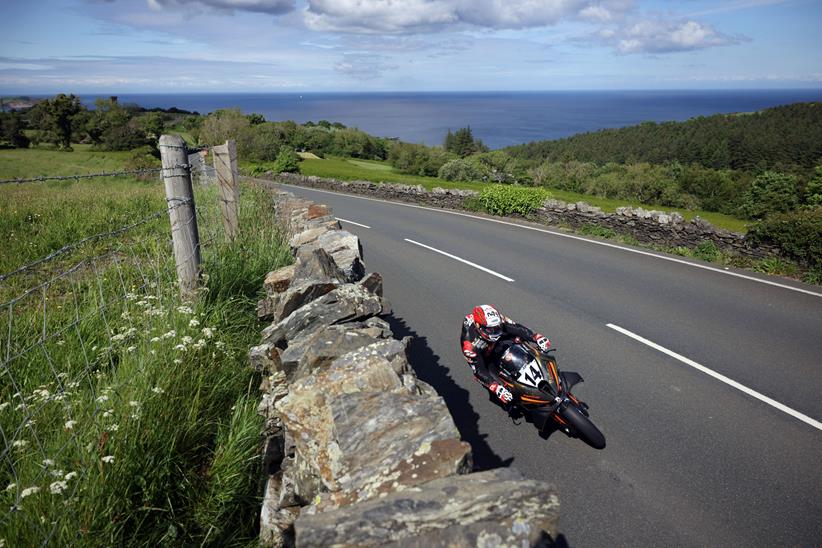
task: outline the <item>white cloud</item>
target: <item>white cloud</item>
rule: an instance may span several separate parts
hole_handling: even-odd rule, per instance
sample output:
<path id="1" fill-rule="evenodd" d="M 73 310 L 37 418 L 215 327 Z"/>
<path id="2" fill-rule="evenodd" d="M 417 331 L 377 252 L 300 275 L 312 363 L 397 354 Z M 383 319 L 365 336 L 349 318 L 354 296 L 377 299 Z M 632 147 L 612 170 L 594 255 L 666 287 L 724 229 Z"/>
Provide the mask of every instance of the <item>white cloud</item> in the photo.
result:
<path id="1" fill-rule="evenodd" d="M 357 54 L 345 54 L 340 62 L 335 64 L 334 68 L 336 72 L 355 79 L 363 80 L 375 79 L 381 76 L 385 71 L 397 69 L 397 66 L 389 64 L 389 58 L 379 55 Z"/>
<path id="2" fill-rule="evenodd" d="M 667 53 L 681 51 L 689 51 L 739 43 L 741 39 L 723 34 L 710 25 L 690 20 L 643 19 L 624 26 L 606 28 L 599 31 L 598 35 L 601 40 L 612 46 L 618 51 L 625 54 L 644 53 Z"/>
<path id="3" fill-rule="evenodd" d="M 602 0 L 598 1 L 582 0 L 308 0 L 308 6 L 304 13 L 306 23 L 312 30 L 360 33 L 382 33 L 391 34 L 429 32 L 460 25 L 466 25 L 497 29 L 518 29 L 553 25 L 566 18 L 577 18 L 601 21 L 615 19 L 633 7 L 632 0 Z"/>
<path id="4" fill-rule="evenodd" d="M 277 15 L 293 11 L 295 7 L 295 0 L 147 0 L 149 7 L 156 10 L 161 10 L 166 6 L 174 6 L 197 5 L 224 10 L 235 10 L 265 13 Z"/>

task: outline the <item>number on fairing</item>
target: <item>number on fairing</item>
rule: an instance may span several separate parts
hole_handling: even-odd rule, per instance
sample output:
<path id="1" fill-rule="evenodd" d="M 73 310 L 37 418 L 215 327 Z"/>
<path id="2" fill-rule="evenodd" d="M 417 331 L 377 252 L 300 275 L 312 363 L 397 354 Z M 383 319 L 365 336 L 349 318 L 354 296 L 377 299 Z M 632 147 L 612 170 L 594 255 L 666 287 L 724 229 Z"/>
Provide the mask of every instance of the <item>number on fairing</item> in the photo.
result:
<path id="1" fill-rule="evenodd" d="M 536 387 L 538 386 L 539 381 L 543 380 L 542 372 L 536 361 L 534 360 L 520 370 L 518 381 L 521 383 Z"/>

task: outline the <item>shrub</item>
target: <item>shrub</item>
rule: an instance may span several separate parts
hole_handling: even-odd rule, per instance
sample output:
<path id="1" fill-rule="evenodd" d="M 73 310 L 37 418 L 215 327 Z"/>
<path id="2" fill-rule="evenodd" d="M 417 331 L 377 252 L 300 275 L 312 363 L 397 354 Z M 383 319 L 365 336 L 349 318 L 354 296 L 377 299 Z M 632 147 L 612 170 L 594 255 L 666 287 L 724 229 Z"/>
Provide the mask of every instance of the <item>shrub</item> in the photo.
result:
<path id="1" fill-rule="evenodd" d="M 773 244 L 778 246 L 786 254 L 814 268 L 822 266 L 822 206 L 811 209 L 803 209 L 792 212 L 772 215 L 754 225 L 749 231 L 749 236 L 753 241 Z"/>
<path id="2" fill-rule="evenodd" d="M 549 197 L 549 193 L 544 188 L 532 188 L 508 185 L 493 185 L 483 188 L 478 197 L 479 201 L 483 208 L 492 214 L 501 215 L 519 214 L 524 216 L 540 206 L 545 199 Z"/>
<path id="3" fill-rule="evenodd" d="M 763 173 L 754 180 L 750 188 L 743 194 L 740 212 L 746 217 L 752 219 L 760 219 L 771 213 L 787 212 L 795 208 L 799 201 L 797 180 L 795 176 L 770 171 Z"/>
<path id="4" fill-rule="evenodd" d="M 300 157 L 295 152 L 289 148 L 283 146 L 280 151 L 274 162 L 272 169 L 275 173 L 281 173 L 285 172 L 292 173 L 299 173 L 300 169 L 299 168 Z"/>
<path id="5" fill-rule="evenodd" d="M 612 229 L 598 225 L 594 224 L 587 224 L 580 227 L 579 230 L 580 233 L 585 235 L 607 239 L 613 238 L 616 236 L 616 232 Z"/>
<path id="6" fill-rule="evenodd" d="M 713 241 L 707 240 L 699 243 L 693 251 L 693 257 L 710 262 L 715 262 L 719 260 L 721 256 L 721 252 Z"/>
<path id="7" fill-rule="evenodd" d="M 448 181 L 483 181 L 487 180 L 489 174 L 484 168 L 471 160 L 459 158 L 450 161 L 445 164 L 438 170 L 438 178 Z"/>
<path id="8" fill-rule="evenodd" d="M 813 207 L 822 206 L 822 165 L 816 167 L 814 176 L 809 180 L 805 190 L 805 202 L 808 206 Z"/>
<path id="9" fill-rule="evenodd" d="M 440 168 L 453 158 L 441 148 L 432 148 L 421 145 L 396 142 L 390 149 L 388 155 L 388 159 L 392 166 L 404 173 L 423 176 L 437 176 Z"/>

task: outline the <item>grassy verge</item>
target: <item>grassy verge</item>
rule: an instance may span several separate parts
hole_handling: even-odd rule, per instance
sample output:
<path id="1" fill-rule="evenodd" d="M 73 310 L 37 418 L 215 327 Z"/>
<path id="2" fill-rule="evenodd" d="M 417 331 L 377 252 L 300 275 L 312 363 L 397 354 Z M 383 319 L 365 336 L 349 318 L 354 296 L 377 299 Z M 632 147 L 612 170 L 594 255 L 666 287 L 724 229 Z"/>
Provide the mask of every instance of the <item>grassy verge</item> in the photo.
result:
<path id="1" fill-rule="evenodd" d="M 427 177 L 402 174 L 385 162 L 334 157 L 323 159 L 305 159 L 300 164 L 301 174 L 345 180 L 360 180 L 397 183 L 412 185 L 421 185 L 430 190 L 435 187 L 454 188 L 480 191 L 489 185 L 486 183 L 445 181 L 435 177 Z M 600 207 L 607 212 L 613 212 L 619 207 L 629 206 L 666 211 L 675 211 L 671 208 L 653 204 L 644 204 L 635 201 L 617 200 L 548 188 L 550 195 L 554 198 L 569 202 L 584 201 L 592 205 Z M 698 216 L 718 227 L 737 232 L 747 232 L 746 221 L 720 213 L 697 210 L 677 210 L 688 220 Z"/>
<path id="2" fill-rule="evenodd" d="M 0 443 L 0 501 L 7 510 L 0 514 L 0 538 L 8 545 L 40 545 L 47 541 L 60 545 L 191 544 L 244 545 L 254 541 L 259 508 L 257 476 L 258 437 L 261 425 L 255 410 L 257 381 L 247 365 L 247 349 L 260 338 L 254 308 L 265 272 L 292 260 L 270 212 L 270 198 L 262 188 L 242 188 L 241 219 L 246 219 L 240 240 L 231 245 L 222 241 L 215 188 L 198 188 L 196 197 L 203 236 L 203 286 L 192 303 L 179 300 L 166 215 L 115 238 L 90 245 L 43 267 L 0 283 L 0 359 L 5 363 L 0 378 L 0 425 L 5 440 Z M 0 234 L 6 240 L 14 233 L 13 246 L 3 247 L 0 272 L 5 272 L 69 238 L 50 225 L 74 226 L 71 237 L 109 227 L 164 204 L 160 183 L 91 180 L 63 185 L 36 183 L 0 189 L 3 194 Z M 78 167 L 96 171 L 100 157 L 91 166 L 73 154 L 102 154 L 80 151 L 44 157 L 43 151 L 0 151 L 32 154 L 23 175 L 42 174 L 44 169 L 67 172 Z M 21 290 L 39 285 L 45 280 L 53 281 L 27 295 Z M 79 263 L 77 270 L 53 280 L 54 276 Z M 107 196 L 105 206 L 95 206 L 99 195 Z"/>

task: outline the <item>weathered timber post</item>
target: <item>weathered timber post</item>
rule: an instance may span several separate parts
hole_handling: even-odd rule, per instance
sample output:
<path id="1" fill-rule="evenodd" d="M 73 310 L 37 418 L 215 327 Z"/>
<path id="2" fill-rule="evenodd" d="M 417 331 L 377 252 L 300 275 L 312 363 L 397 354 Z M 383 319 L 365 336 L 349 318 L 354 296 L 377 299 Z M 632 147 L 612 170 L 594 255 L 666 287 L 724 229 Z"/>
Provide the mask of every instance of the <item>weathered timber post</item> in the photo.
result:
<path id="1" fill-rule="evenodd" d="M 182 137 L 175 135 L 162 135 L 159 141 L 165 189 L 172 232 L 173 248 L 178 279 L 183 297 L 190 296 L 197 287 L 200 264 L 200 246 L 190 169 L 187 162 L 188 158 L 186 146 Z"/>
<path id="2" fill-rule="evenodd" d="M 236 145 L 234 140 L 229 140 L 223 145 L 211 147 L 214 155 L 214 166 L 216 171 L 220 194 L 220 204 L 225 232 L 229 241 L 234 242 L 239 232 L 239 221 L 238 216 L 239 198 L 238 175 Z"/>

